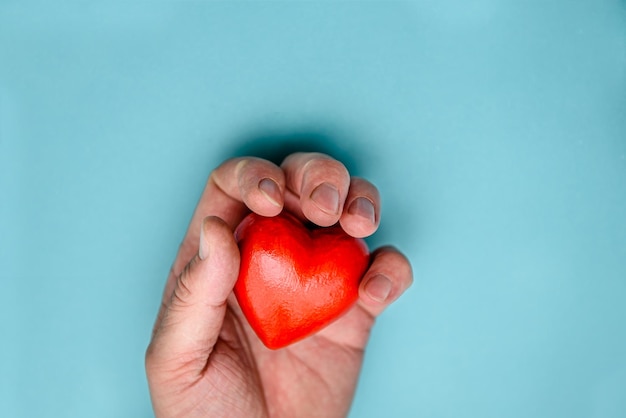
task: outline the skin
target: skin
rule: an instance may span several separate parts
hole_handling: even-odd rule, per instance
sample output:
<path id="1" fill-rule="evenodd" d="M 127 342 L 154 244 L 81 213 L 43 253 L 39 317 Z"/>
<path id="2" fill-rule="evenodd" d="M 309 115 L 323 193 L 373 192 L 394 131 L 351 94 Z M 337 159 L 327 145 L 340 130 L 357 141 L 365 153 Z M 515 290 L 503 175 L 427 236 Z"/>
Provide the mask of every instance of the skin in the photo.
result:
<path id="1" fill-rule="evenodd" d="M 161 305 L 146 354 L 146 371 L 155 415 L 160 418 L 189 417 L 342 417 L 347 415 L 353 398 L 369 335 L 376 318 L 412 284 L 412 271 L 407 258 L 393 247 L 383 247 L 373 251 L 371 265 L 361 281 L 358 301 L 346 314 L 313 336 L 279 350 L 270 350 L 261 343 L 243 317 L 232 292 L 238 273 L 240 257 L 232 232 L 246 214 L 252 211 L 264 216 L 275 216 L 284 208 L 321 226 L 329 226 L 338 222 L 348 234 L 358 237 L 368 236 L 375 232 L 380 222 L 380 198 L 377 189 L 367 180 L 350 176 L 343 164 L 322 153 L 296 153 L 287 157 L 279 167 L 268 161 L 250 157 L 228 160 L 211 173 L 167 280 Z"/>

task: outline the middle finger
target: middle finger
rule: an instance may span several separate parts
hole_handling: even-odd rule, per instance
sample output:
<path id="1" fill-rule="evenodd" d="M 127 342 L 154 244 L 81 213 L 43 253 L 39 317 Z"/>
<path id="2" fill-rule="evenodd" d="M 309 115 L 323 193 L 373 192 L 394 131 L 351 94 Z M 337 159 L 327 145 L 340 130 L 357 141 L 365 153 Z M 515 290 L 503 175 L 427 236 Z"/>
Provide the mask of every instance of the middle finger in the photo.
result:
<path id="1" fill-rule="evenodd" d="M 338 222 L 343 211 L 343 207 L 350 187 L 350 176 L 345 166 L 340 162 L 327 155 L 319 153 L 294 153 L 287 157 L 280 166 L 285 172 L 286 183 L 285 204 L 290 211 L 307 219 L 320 226 L 330 226 Z"/>

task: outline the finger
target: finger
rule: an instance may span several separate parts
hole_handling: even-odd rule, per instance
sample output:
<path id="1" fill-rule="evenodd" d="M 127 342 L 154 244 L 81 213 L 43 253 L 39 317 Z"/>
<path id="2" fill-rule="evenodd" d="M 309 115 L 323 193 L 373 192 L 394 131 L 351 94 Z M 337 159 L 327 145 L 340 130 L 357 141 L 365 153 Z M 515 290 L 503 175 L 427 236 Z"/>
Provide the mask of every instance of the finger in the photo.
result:
<path id="1" fill-rule="evenodd" d="M 208 217 L 203 221 L 199 253 L 192 260 L 177 279 L 169 302 L 165 305 L 165 310 L 159 325 L 156 329 L 146 355 L 146 366 L 152 370 L 161 370 L 165 367 L 170 370 L 175 370 L 181 367 L 190 367 L 202 370 L 220 333 L 227 305 L 226 301 L 233 288 L 238 275 L 239 263 L 239 253 L 231 229 L 220 218 Z"/>
<path id="2" fill-rule="evenodd" d="M 228 160 L 212 172 L 211 178 L 221 191 L 238 202 L 243 202 L 247 208 L 263 216 L 274 216 L 281 212 L 283 205 L 284 175 L 281 169 L 269 161 L 254 157 L 245 157 Z M 233 227 L 240 222 L 238 217 L 232 218 L 231 214 L 227 212 L 222 214 L 225 220 Z"/>
<path id="3" fill-rule="evenodd" d="M 197 250 L 201 221 L 207 216 L 216 216 L 224 220 L 233 230 L 249 210 L 264 216 L 274 216 L 281 212 L 283 205 L 283 192 L 285 188 L 285 179 L 282 170 L 274 164 L 262 159 L 251 157 L 244 157 L 227 160 L 212 172 L 194 213 L 180 251 L 184 262 L 181 266 L 175 266 L 174 273 L 180 273 L 180 268 L 185 265 Z"/>
<path id="4" fill-rule="evenodd" d="M 373 260 L 371 265 L 362 280 L 359 289 L 359 296 L 358 305 L 372 317 L 377 317 L 388 306 L 400 296 L 413 283 L 413 276 L 411 267 L 407 258 L 401 253 L 393 247 L 382 247 L 373 253 Z"/>
<path id="5" fill-rule="evenodd" d="M 380 218 L 380 196 L 376 187 L 367 180 L 357 177 L 352 177 L 343 212 L 340 219 L 340 223 L 343 229 L 350 235 L 360 238 L 366 237 L 373 234 L 378 227 Z"/>
<path id="6" fill-rule="evenodd" d="M 287 157 L 280 166 L 285 172 L 287 190 L 285 197 L 285 204 L 290 211 L 302 216 L 320 226 L 329 226 L 335 224 L 339 219 L 343 211 L 344 204 L 350 185 L 350 177 L 348 171 L 342 163 L 324 154 L 316 153 L 295 153 Z"/>
<path id="7" fill-rule="evenodd" d="M 251 157 L 243 157 L 229 160 L 223 163 L 211 173 L 191 220 L 187 231 L 174 262 L 164 289 L 162 307 L 170 298 L 175 285 L 176 278 L 181 274 L 183 269 L 198 251 L 201 221 L 208 216 L 214 216 L 222 218 L 233 230 L 249 210 L 265 216 L 274 216 L 281 212 L 284 203 L 283 194 L 285 187 L 285 179 L 283 171 L 273 163 L 262 159 Z M 162 309 L 157 317 L 162 316 Z"/>

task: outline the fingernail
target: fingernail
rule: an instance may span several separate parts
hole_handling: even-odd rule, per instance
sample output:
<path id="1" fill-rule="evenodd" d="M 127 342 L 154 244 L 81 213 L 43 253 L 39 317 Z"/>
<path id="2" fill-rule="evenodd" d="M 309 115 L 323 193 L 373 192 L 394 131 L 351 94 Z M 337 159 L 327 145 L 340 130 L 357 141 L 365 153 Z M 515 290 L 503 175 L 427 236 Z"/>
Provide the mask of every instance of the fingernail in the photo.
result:
<path id="1" fill-rule="evenodd" d="M 356 215 L 369 220 L 373 225 L 375 222 L 375 211 L 373 203 L 368 199 L 363 197 L 359 197 L 354 200 L 350 205 L 348 209 L 348 214 Z"/>
<path id="2" fill-rule="evenodd" d="M 204 223 L 203 221 L 201 228 L 200 239 L 198 255 L 201 260 L 205 260 L 208 257 L 209 253 L 208 243 L 205 236 L 205 228 Z"/>
<path id="3" fill-rule="evenodd" d="M 339 210 L 339 193 L 337 189 L 332 185 L 328 183 L 322 183 L 314 189 L 310 196 L 311 200 L 315 203 L 318 208 L 327 213 L 332 214 L 337 214 Z"/>
<path id="4" fill-rule="evenodd" d="M 263 194 L 273 205 L 277 206 L 281 206 L 280 202 L 281 198 L 280 188 L 276 182 L 269 178 L 264 178 L 259 182 L 258 187 Z"/>
<path id="5" fill-rule="evenodd" d="M 365 291 L 368 296 L 374 300 L 380 302 L 384 302 L 389 296 L 391 292 L 392 288 L 392 283 L 388 278 L 383 275 L 378 274 L 370 278 L 365 285 Z"/>

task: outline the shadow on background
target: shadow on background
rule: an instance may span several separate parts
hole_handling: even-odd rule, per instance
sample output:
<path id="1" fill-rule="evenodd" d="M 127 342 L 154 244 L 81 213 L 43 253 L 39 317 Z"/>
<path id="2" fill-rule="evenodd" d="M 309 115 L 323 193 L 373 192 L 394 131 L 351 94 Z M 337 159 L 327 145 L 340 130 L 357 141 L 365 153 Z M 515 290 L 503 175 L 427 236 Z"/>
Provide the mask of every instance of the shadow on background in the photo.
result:
<path id="1" fill-rule="evenodd" d="M 361 170 L 362 163 L 366 156 L 353 149 L 357 146 L 354 142 L 321 130 L 296 130 L 291 132 L 261 131 L 248 134 L 234 140 L 232 149 L 228 153 L 227 158 L 242 156 L 254 156 L 266 159 L 278 165 L 289 155 L 295 152 L 318 152 L 326 154 L 342 162 L 347 168 L 351 174 L 358 174 Z"/>

